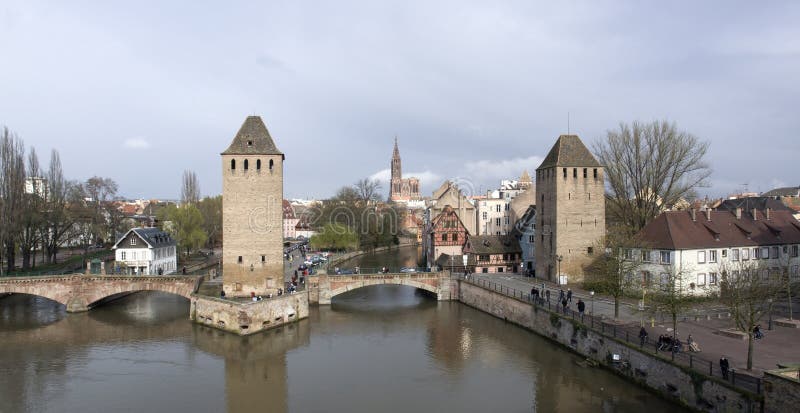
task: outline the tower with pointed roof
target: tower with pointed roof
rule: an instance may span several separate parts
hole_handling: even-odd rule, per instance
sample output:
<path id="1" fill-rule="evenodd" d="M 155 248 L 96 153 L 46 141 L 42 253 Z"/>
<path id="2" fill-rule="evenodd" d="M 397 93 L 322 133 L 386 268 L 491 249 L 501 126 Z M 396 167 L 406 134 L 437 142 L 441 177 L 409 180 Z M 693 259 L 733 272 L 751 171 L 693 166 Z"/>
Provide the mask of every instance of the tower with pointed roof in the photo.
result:
<path id="1" fill-rule="evenodd" d="M 536 276 L 558 282 L 558 270 L 567 277 L 567 283 L 581 282 L 591 262 L 600 251 L 596 251 L 597 243 L 605 233 L 605 203 L 604 172 L 603 168 L 577 135 L 561 135 L 536 171 L 537 238 L 535 245 Z"/>
<path id="2" fill-rule="evenodd" d="M 283 167 L 284 155 L 276 146 L 260 116 L 248 116 L 228 148 L 221 153 L 223 181 L 223 287 L 227 295 L 236 296 L 271 293 L 283 287 L 284 273 L 283 246 Z"/>
<path id="3" fill-rule="evenodd" d="M 419 190 L 419 179 L 413 177 L 405 179 L 402 176 L 402 166 L 397 139 L 395 136 L 395 140 L 391 165 L 390 192 L 389 201 L 400 202 L 420 199 Z"/>

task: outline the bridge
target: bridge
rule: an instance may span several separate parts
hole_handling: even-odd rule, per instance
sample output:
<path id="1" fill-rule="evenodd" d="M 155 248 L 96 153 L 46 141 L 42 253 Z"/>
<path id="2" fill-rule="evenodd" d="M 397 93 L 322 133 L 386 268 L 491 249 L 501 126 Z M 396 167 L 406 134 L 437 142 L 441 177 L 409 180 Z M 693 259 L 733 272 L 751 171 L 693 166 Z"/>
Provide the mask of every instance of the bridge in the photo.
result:
<path id="1" fill-rule="evenodd" d="M 35 295 L 55 301 L 66 306 L 66 312 L 80 312 L 87 311 L 93 306 L 104 299 L 120 294 L 144 291 L 160 291 L 182 296 L 189 299 L 199 286 L 203 276 L 129 276 L 77 275 L 66 275 L 0 278 L 0 295 L 7 293 Z"/>
<path id="2" fill-rule="evenodd" d="M 436 295 L 438 301 L 457 299 L 457 284 L 451 279 L 449 271 L 436 272 L 365 274 L 341 275 L 321 275 L 309 278 L 309 303 L 331 304 L 331 299 L 346 292 L 365 287 L 377 285 L 404 285 L 424 290 Z"/>

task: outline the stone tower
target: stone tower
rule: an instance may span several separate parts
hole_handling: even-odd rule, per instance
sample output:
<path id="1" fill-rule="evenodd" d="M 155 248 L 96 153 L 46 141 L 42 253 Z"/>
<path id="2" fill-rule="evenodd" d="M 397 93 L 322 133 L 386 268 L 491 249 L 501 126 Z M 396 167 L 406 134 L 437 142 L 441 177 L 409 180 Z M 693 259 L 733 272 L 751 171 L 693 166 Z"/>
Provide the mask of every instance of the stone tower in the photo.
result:
<path id="1" fill-rule="evenodd" d="M 223 287 L 227 295 L 236 296 L 269 293 L 283 287 L 284 273 L 282 220 L 283 180 L 283 162 L 285 157 L 277 148 L 260 116 L 248 116 L 228 148 L 222 153 L 223 195 Z"/>
<path id="2" fill-rule="evenodd" d="M 604 251 L 596 251 L 598 242 L 605 233 L 605 203 L 604 172 L 602 167 L 577 135 L 561 135 L 540 166 L 536 169 L 536 200 L 538 225 L 535 244 L 536 276 L 558 282 L 559 256 L 561 274 L 567 276 L 568 283 L 582 282 L 588 265 L 595 256 Z"/>

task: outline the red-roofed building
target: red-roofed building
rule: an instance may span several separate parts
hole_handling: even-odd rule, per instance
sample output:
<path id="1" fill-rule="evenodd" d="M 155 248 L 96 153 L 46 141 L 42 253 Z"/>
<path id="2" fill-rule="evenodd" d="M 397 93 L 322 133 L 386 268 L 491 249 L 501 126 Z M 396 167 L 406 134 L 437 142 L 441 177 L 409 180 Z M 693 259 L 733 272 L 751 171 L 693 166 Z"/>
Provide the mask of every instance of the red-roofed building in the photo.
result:
<path id="1" fill-rule="evenodd" d="M 696 210 L 665 212 L 658 216 L 637 235 L 638 239 L 645 248 L 625 251 L 626 258 L 641 261 L 642 265 L 638 268 L 639 274 L 628 275 L 653 283 L 663 282 L 672 274 L 680 274 L 685 288 L 692 294 L 701 295 L 717 291 L 721 272 L 745 266 L 764 272 L 766 281 L 770 272 L 788 270 L 791 276 L 797 281 L 800 261 L 800 222 L 787 210 L 780 211 L 736 208 L 732 211 Z"/>

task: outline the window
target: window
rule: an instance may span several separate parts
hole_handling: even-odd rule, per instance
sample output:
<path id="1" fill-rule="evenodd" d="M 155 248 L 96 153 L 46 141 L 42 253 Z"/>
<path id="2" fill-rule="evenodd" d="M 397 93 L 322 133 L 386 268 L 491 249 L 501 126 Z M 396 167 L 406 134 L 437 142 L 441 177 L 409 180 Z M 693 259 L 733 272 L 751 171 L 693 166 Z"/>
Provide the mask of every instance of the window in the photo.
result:
<path id="1" fill-rule="evenodd" d="M 749 260 L 749 248 L 743 248 L 741 251 L 741 258 L 744 262 L 744 260 Z"/>
<path id="2" fill-rule="evenodd" d="M 587 168 L 583 168 L 583 177 L 584 179 L 588 177 L 587 172 Z"/>
<path id="3" fill-rule="evenodd" d="M 269 161 L 269 170 L 271 171 L 273 170 L 274 162 L 271 158 Z"/>
<path id="4" fill-rule="evenodd" d="M 253 141 L 252 140 L 248 140 L 247 142 L 247 146 L 251 146 L 253 145 Z"/>
<path id="5" fill-rule="evenodd" d="M 261 262 L 264 263 L 265 263 L 266 260 L 265 257 L 266 259 L 265 255 L 261 255 Z"/>
<path id="6" fill-rule="evenodd" d="M 256 162 L 256 168 L 259 172 L 261 169 L 261 161 L 259 158 Z"/>
<path id="7" fill-rule="evenodd" d="M 498 267 L 497 269 L 497 273 L 498 272 L 502 273 L 504 270 L 504 268 L 502 267 Z"/>
<path id="8" fill-rule="evenodd" d="M 126 260 L 126 251 L 121 251 L 120 256 L 121 260 Z"/>
<path id="9" fill-rule="evenodd" d="M 238 256 L 237 261 L 240 265 L 241 264 L 243 263 L 243 259 L 242 256 Z"/>
<path id="10" fill-rule="evenodd" d="M 709 253 L 708 262 L 711 263 L 716 263 L 717 261 L 717 251 L 715 250 L 710 250 Z"/>
<path id="11" fill-rule="evenodd" d="M 660 254 L 661 263 L 664 264 L 670 264 L 671 259 L 670 261 L 671 256 L 670 251 L 661 251 Z"/>
<path id="12" fill-rule="evenodd" d="M 496 212 L 501 212 L 501 205 L 497 204 L 499 205 L 496 205 Z"/>
<path id="13" fill-rule="evenodd" d="M 529 235 L 529 243 L 534 243 L 535 241 L 535 236 L 533 235 Z"/>
<path id="14" fill-rule="evenodd" d="M 510 219 L 507 215 L 504 220 L 505 224 L 508 225 L 510 221 L 509 221 Z"/>
<path id="15" fill-rule="evenodd" d="M 798 265 L 795 265 L 791 267 L 791 274 L 793 278 L 796 278 L 798 276 L 798 272 L 800 268 L 799 267 Z"/>
<path id="16" fill-rule="evenodd" d="M 722 251 L 721 249 L 721 255 L 723 258 L 727 257 L 727 249 L 723 249 Z"/>
<path id="17" fill-rule="evenodd" d="M 731 260 L 734 261 L 739 261 L 739 249 L 737 248 L 735 248 L 731 250 Z"/>
<path id="18" fill-rule="evenodd" d="M 231 162 L 231 170 L 235 170 L 236 168 L 236 163 L 235 159 L 232 159 Z"/>
<path id="19" fill-rule="evenodd" d="M 458 235 L 457 233 L 453 233 L 452 235 L 451 233 L 451 241 L 458 241 Z"/>
<path id="20" fill-rule="evenodd" d="M 625 249 L 624 252 L 624 259 L 627 260 L 632 260 L 633 258 L 633 250 L 631 249 Z"/>
<path id="21" fill-rule="evenodd" d="M 770 248 L 770 258 L 775 259 L 779 258 L 779 248 L 780 247 L 774 246 Z"/>
<path id="22" fill-rule="evenodd" d="M 769 257 L 769 247 L 761 247 L 761 253 L 760 258 L 763 259 L 768 259 Z"/>
<path id="23" fill-rule="evenodd" d="M 479 260 L 482 261 L 486 262 L 489 261 L 489 255 L 479 255 Z"/>
<path id="24" fill-rule="evenodd" d="M 249 168 L 249 160 L 245 159 L 243 163 L 243 168 L 244 170 L 248 170 Z"/>
<path id="25" fill-rule="evenodd" d="M 697 285 L 700 286 L 704 286 L 706 283 L 706 274 L 702 273 L 699 273 L 697 276 Z"/>
<path id="26" fill-rule="evenodd" d="M 697 262 L 700 263 L 705 263 L 706 261 L 706 252 L 704 251 L 698 251 Z"/>
<path id="27" fill-rule="evenodd" d="M 567 168 L 563 168 L 563 177 L 566 178 L 567 176 Z"/>
<path id="28" fill-rule="evenodd" d="M 573 168 L 573 178 L 577 178 L 577 168 Z"/>
<path id="29" fill-rule="evenodd" d="M 135 246 L 137 245 L 137 241 L 136 237 L 131 237 L 130 240 L 130 244 L 131 246 Z"/>
<path id="30" fill-rule="evenodd" d="M 752 248 L 752 257 L 753 259 L 757 259 L 761 258 L 760 249 L 758 248 Z"/>
<path id="31" fill-rule="evenodd" d="M 798 245 L 793 245 L 791 248 L 791 257 L 798 257 Z"/>
<path id="32" fill-rule="evenodd" d="M 488 213 L 484 211 L 482 214 L 482 217 L 485 221 L 488 217 Z"/>
<path id="33" fill-rule="evenodd" d="M 713 272 L 708 274 L 708 281 L 709 285 L 715 285 L 717 282 L 717 273 L 713 273 Z"/>
<path id="34" fill-rule="evenodd" d="M 505 206 L 505 211 L 508 211 L 510 208 L 510 203 L 506 203 Z"/>
<path id="35" fill-rule="evenodd" d="M 488 273 L 488 268 L 484 267 L 481 272 L 484 273 Z"/>
<path id="36" fill-rule="evenodd" d="M 441 234 L 441 240 L 443 241 L 447 241 L 447 234 Z"/>
<path id="37" fill-rule="evenodd" d="M 594 168 L 593 171 L 593 176 L 596 180 L 598 176 L 598 173 L 597 168 Z"/>
<path id="38" fill-rule="evenodd" d="M 587 250 L 588 255 L 592 255 L 593 253 L 593 247 L 588 247 Z"/>
<path id="39" fill-rule="evenodd" d="M 501 224 L 501 218 L 496 218 L 495 220 L 496 226 L 500 226 Z"/>
<path id="40" fill-rule="evenodd" d="M 643 262 L 649 262 L 651 261 L 650 256 L 650 252 L 646 250 L 642 250 L 641 253 L 641 258 Z"/>

